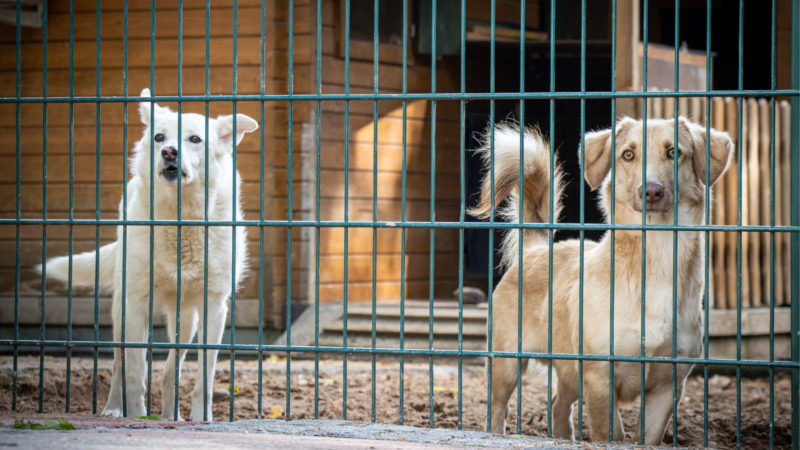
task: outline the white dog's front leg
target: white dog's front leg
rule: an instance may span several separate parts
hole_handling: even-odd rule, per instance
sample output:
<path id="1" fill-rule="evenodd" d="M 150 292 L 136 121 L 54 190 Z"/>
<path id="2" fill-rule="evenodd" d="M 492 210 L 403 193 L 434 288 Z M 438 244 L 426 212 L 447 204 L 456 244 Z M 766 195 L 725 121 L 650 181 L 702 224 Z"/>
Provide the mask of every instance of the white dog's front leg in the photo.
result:
<path id="1" fill-rule="evenodd" d="M 164 369 L 162 380 L 162 413 L 161 417 L 166 420 L 183 420 L 179 414 L 179 404 L 175 389 L 176 372 L 175 349 L 170 350 Z M 188 309 L 181 312 L 180 335 L 180 343 L 190 343 L 195 334 L 197 325 L 197 311 L 194 309 Z M 170 341 L 175 342 L 176 325 L 174 313 L 169 313 L 167 319 L 167 327 Z M 178 382 L 180 381 L 180 372 L 187 350 L 183 349 L 178 352 L 177 370 Z"/>
<path id="2" fill-rule="evenodd" d="M 191 420 L 196 421 L 213 421 L 212 408 L 213 383 L 218 350 L 209 349 L 207 352 L 208 357 L 207 360 L 203 357 L 203 350 L 199 351 L 198 356 L 198 372 L 192 396 L 192 403 Z M 221 343 L 222 336 L 224 331 L 225 321 L 227 314 L 227 299 L 223 299 L 218 307 L 213 309 L 209 304 L 208 315 L 208 334 L 207 343 L 217 345 Z M 206 389 L 207 401 L 204 409 L 203 387 L 204 381 L 203 367 L 204 363 L 208 377 Z M 198 336 L 198 342 L 202 343 L 203 336 L 206 331 L 201 324 Z"/>
<path id="3" fill-rule="evenodd" d="M 118 417 L 133 417 L 146 415 L 146 411 L 144 399 L 146 366 L 145 357 L 145 349 L 127 348 L 128 349 L 115 348 L 111 387 L 108 400 L 102 414 Z M 131 302 L 126 305 L 125 342 L 144 342 L 145 336 L 144 319 L 139 307 Z M 114 294 L 112 311 L 113 317 L 113 333 L 114 341 L 121 342 L 122 338 L 122 313 L 121 296 L 118 289 Z M 127 401 L 123 404 L 123 376 L 124 374 L 126 397 Z M 125 369 L 123 374 L 122 359 L 123 352 L 125 356 Z"/>

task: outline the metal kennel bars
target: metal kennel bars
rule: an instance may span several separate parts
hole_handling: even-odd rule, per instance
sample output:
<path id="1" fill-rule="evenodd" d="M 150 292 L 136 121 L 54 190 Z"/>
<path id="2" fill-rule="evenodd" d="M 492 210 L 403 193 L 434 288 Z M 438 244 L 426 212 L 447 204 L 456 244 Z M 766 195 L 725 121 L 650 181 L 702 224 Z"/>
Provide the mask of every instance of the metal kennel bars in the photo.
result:
<path id="1" fill-rule="evenodd" d="M 2 339 L 0 345 L 14 347 L 13 409 L 17 409 L 17 361 L 20 346 L 39 346 L 39 409 L 42 410 L 45 346 L 66 348 L 68 372 L 71 364 L 71 348 L 79 347 L 94 349 L 93 412 L 97 412 L 97 361 L 99 348 L 147 348 L 150 363 L 153 349 L 229 350 L 231 390 L 233 390 L 235 352 L 240 349 L 259 353 L 258 410 L 261 418 L 262 370 L 263 352 L 286 352 L 286 420 L 291 420 L 291 351 L 315 353 L 315 376 L 319 380 L 319 353 L 342 354 L 344 366 L 342 417 L 347 418 L 347 356 L 350 354 L 372 355 L 372 421 L 375 421 L 375 364 L 377 355 L 400 356 L 399 422 L 403 424 L 404 356 L 428 356 L 430 369 L 430 410 L 434 410 L 433 357 L 458 357 L 458 427 L 462 428 L 462 359 L 465 357 L 488 357 L 488 395 L 491 400 L 492 358 L 514 358 L 518 362 L 518 384 L 521 386 L 523 357 L 548 360 L 548 399 L 552 398 L 552 359 L 577 360 L 581 369 L 581 389 L 578 403 L 578 430 L 582 429 L 582 361 L 641 362 L 641 417 L 645 417 L 644 393 L 645 363 L 671 364 L 673 369 L 673 435 L 677 436 L 677 398 L 676 364 L 698 364 L 705 369 L 705 446 L 708 446 L 709 365 L 733 366 L 736 370 L 737 408 L 737 446 L 741 446 L 741 370 L 748 367 L 767 367 L 770 375 L 770 448 L 773 444 L 775 369 L 791 370 L 792 448 L 800 449 L 800 0 L 791 0 L 791 89 L 776 90 L 777 0 L 764 4 L 771 5 L 771 81 L 770 90 L 743 90 L 744 0 L 738 2 L 738 90 L 712 91 L 708 76 L 705 90 L 679 91 L 680 0 L 675 1 L 675 91 L 647 91 L 648 1 L 644 1 L 642 39 L 644 43 L 643 92 L 619 92 L 616 90 L 618 0 L 612 0 L 612 82 L 610 91 L 592 92 L 586 90 L 586 0 L 581 0 L 581 92 L 556 92 L 555 59 L 550 59 L 550 92 L 530 92 L 525 90 L 525 64 L 521 64 L 519 93 L 495 93 L 495 0 L 491 0 L 491 80 L 489 93 L 466 93 L 466 0 L 461 0 L 460 93 L 438 93 L 436 88 L 436 64 L 431 65 L 431 93 L 408 93 L 409 0 L 403 0 L 403 94 L 379 93 L 379 38 L 377 37 L 381 2 L 374 0 L 374 89 L 372 94 L 352 94 L 350 91 L 350 0 L 345 0 L 345 94 L 322 94 L 322 0 L 311 3 L 316 9 L 316 93 L 294 94 L 293 83 L 288 83 L 288 93 L 279 95 L 265 95 L 265 55 L 261 52 L 260 95 L 239 95 L 237 92 L 237 33 L 233 33 L 233 82 L 231 95 L 209 95 L 209 19 L 211 14 L 210 2 L 205 2 L 205 95 L 182 96 L 183 2 L 178 0 L 178 96 L 158 96 L 155 90 L 156 0 L 151 0 L 151 45 L 150 89 L 155 97 L 142 98 L 128 95 L 128 0 L 124 0 L 124 96 L 103 96 L 101 91 L 101 4 L 97 1 L 97 89 L 94 97 L 77 97 L 74 93 L 74 0 L 70 2 L 70 96 L 50 97 L 47 94 L 48 32 L 47 0 L 44 0 L 42 97 L 23 97 L 21 94 L 21 0 L 16 3 L 16 96 L 0 98 L 0 104 L 16 104 L 16 217 L 0 219 L 0 225 L 16 227 L 14 339 Z M 737 225 L 709 225 L 710 202 L 706 203 L 705 224 L 701 226 L 645 225 L 645 211 L 642 212 L 642 224 L 615 224 L 614 183 L 611 183 L 611 224 L 584 223 L 584 191 L 580 189 L 580 223 L 552 223 L 553 192 L 550 193 L 551 214 L 549 223 L 496 223 L 494 207 L 489 223 L 466 222 L 465 156 L 462 150 L 460 160 L 460 214 L 457 222 L 437 222 L 435 219 L 436 180 L 436 102 L 440 100 L 460 101 L 461 150 L 465 149 L 465 103 L 469 100 L 490 100 L 492 123 L 495 122 L 495 100 L 519 100 L 520 123 L 525 123 L 524 99 L 550 100 L 551 179 L 553 174 L 555 101 L 559 99 L 580 99 L 581 131 L 584 132 L 586 99 L 608 99 L 611 103 L 612 128 L 616 123 L 616 98 L 675 97 L 675 117 L 678 116 L 678 98 L 699 97 L 706 100 L 706 132 L 709 134 L 712 96 L 730 96 L 739 99 L 739 142 L 742 142 L 742 100 L 747 97 L 765 97 L 771 101 L 771 136 L 775 134 L 775 109 L 777 96 L 791 97 L 791 225 L 776 226 L 774 221 L 774 196 L 770 206 L 772 221 L 767 225 L 742 225 L 742 190 L 738 194 L 739 219 Z M 583 256 L 580 263 L 580 354 L 557 354 L 552 352 L 552 311 L 550 314 L 548 352 L 523 352 L 521 347 L 522 323 L 519 314 L 517 352 L 499 352 L 492 349 L 492 266 L 494 266 L 494 252 L 490 251 L 487 351 L 463 350 L 463 289 L 459 296 L 459 350 L 435 350 L 433 336 L 434 242 L 437 229 L 459 229 L 459 289 L 464 288 L 464 229 L 544 229 L 549 231 L 550 260 L 549 289 L 552 295 L 553 230 L 577 230 L 581 238 L 581 256 L 585 230 L 609 230 L 612 242 L 610 355 L 583 354 Z M 150 195 L 150 220 L 127 220 L 127 210 L 116 220 L 100 219 L 100 114 L 101 103 L 122 103 L 127 121 L 128 102 L 177 102 L 179 114 L 185 102 L 204 102 L 207 130 L 209 101 L 232 102 L 235 117 L 237 102 L 260 102 L 261 215 L 258 220 L 208 221 L 208 185 L 206 181 L 206 220 L 181 220 L 181 180 L 178 178 L 178 220 L 156 220 L 153 211 L 153 191 Z M 208 227 L 260 227 L 260 243 L 264 244 L 264 227 L 287 227 L 287 345 L 265 345 L 263 342 L 264 250 L 261 244 L 259 273 L 259 340 L 257 345 L 236 344 L 236 291 L 231 294 L 231 344 L 209 345 L 204 336 L 202 343 L 153 343 L 153 227 L 176 227 L 180 238 L 181 226 L 200 226 L 205 228 L 205 239 L 208 246 Z M 737 359 L 709 359 L 709 308 L 705 308 L 704 358 L 677 357 L 677 337 L 673 334 L 671 358 L 645 356 L 645 278 L 646 231 L 673 231 L 674 266 L 673 266 L 673 327 L 677 326 L 677 240 L 679 231 L 697 230 L 705 233 L 705 297 L 709 294 L 709 233 L 715 230 L 738 233 L 737 269 Z M 100 341 L 98 323 L 99 290 L 96 288 L 93 341 L 72 340 L 72 235 L 74 225 L 96 226 L 95 243 L 100 246 L 100 226 L 148 226 L 150 230 L 150 318 L 147 342 L 126 342 L 124 324 L 120 342 Z M 378 228 L 402 228 L 401 280 L 406 279 L 406 229 L 421 228 L 430 230 L 429 349 L 405 349 L 405 284 L 401 283 L 401 318 L 399 349 L 376 347 L 376 246 Z M 747 360 L 742 358 L 741 264 L 742 232 L 769 232 L 772 259 L 769 273 L 774 274 L 774 237 L 777 232 L 791 235 L 791 265 L 796 269 L 791 274 L 791 361 L 776 361 L 774 357 L 774 276 L 770 277 L 770 361 Z M 69 282 L 67 340 L 49 340 L 45 338 L 46 265 L 42 274 L 41 339 L 19 339 L 20 272 L 20 226 L 42 225 L 42 240 L 45 243 L 49 226 L 69 226 L 70 280 Z M 642 243 L 642 333 L 641 356 L 614 355 L 614 233 L 619 230 L 644 230 Z M 399 223 L 377 220 L 378 102 L 384 100 L 403 100 L 402 221 Z M 409 100 L 430 100 L 431 106 L 431 177 L 430 221 L 406 221 L 406 120 Z M 349 188 L 349 103 L 356 100 L 374 101 L 373 180 L 373 221 L 349 221 L 347 201 Z M 350 347 L 347 340 L 347 252 L 349 227 L 372 228 L 372 346 Z M 325 227 L 344 228 L 344 338 L 342 347 L 320 347 L 319 300 L 320 230 Z M 326 101 L 345 101 L 345 130 L 348 130 L 344 142 L 345 176 L 344 221 L 323 221 L 320 216 L 321 178 L 321 104 Z M 264 102 L 288 102 L 288 199 L 287 220 L 264 220 Z M 316 238 L 315 306 L 316 329 L 314 346 L 291 345 L 292 231 L 296 226 L 314 229 Z M 316 102 L 316 220 L 295 220 L 292 215 L 293 102 Z M 70 105 L 70 214 L 68 220 L 47 218 L 47 109 L 49 104 L 66 103 Z M 74 103 L 95 103 L 97 124 L 96 219 L 74 219 Z M 42 169 L 44 186 L 42 219 L 21 218 L 21 103 L 41 104 L 43 113 L 43 166 Z M 294 74 L 294 1 L 288 0 L 288 73 L 291 81 Z M 421 7 L 432 7 L 432 55 L 437 55 L 437 0 L 420 2 Z M 520 23 L 520 62 L 525 60 L 526 0 L 521 0 Z M 710 72 L 712 0 L 707 1 L 706 52 L 707 70 Z M 555 55 L 556 0 L 550 0 L 550 52 Z M 260 48 L 265 48 L 265 0 L 261 2 Z M 176 321 L 175 341 L 180 341 L 180 264 L 178 265 L 178 316 Z M 609 434 L 613 436 L 614 389 L 610 387 Z M 152 371 L 148 366 L 147 408 L 150 413 Z M 771 173 L 775 174 L 775 138 L 771 139 Z M 319 417 L 319 383 L 315 383 L 315 417 Z M 124 129 L 123 150 L 126 161 L 128 155 L 127 122 Z M 548 434 L 552 431 L 552 402 L 548 400 Z M 127 167 L 121 167 L 124 179 L 123 198 L 127 199 Z M 740 187 L 742 178 L 742 152 L 738 152 L 738 178 Z M 233 29 L 236 30 L 238 6 L 233 0 Z M 521 390 L 518 388 L 517 417 L 521 417 Z M 66 379 L 67 411 L 69 411 L 70 378 Z M 580 182 L 583 183 L 584 155 L 580 155 Z M 125 258 L 123 257 L 123 299 L 126 284 Z M 234 396 L 230 396 L 230 420 L 233 420 Z M 616 179 L 616 166 L 612 157 L 611 179 Z M 175 402 L 178 401 L 178 374 L 175 377 Z M 519 313 L 523 308 L 521 286 L 518 299 Z M 677 158 L 675 158 L 675 185 L 678 190 Z M 128 241 L 123 233 L 122 250 L 124 255 Z M 236 143 L 233 144 L 234 171 L 236 170 Z M 523 164 L 520 164 L 520 189 L 522 189 Z M 42 249 L 42 260 L 47 260 L 47 248 Z M 430 414 L 430 426 L 435 427 L 434 414 Z M 202 322 L 207 320 L 207 298 Z M 613 364 L 610 364 L 611 386 L 613 386 Z M 95 273 L 95 285 L 99 285 L 99 272 Z M 489 234 L 490 248 L 493 248 L 493 234 Z M 517 420 L 517 433 L 521 431 L 521 420 Z M 705 197 L 711 196 L 707 181 Z M 207 249 L 205 254 L 207 295 Z M 706 159 L 709 157 L 709 143 L 706 143 Z M 122 310 L 122 323 L 125 323 L 125 307 Z M 490 419 L 491 401 L 486 404 Z M 520 251 L 519 265 L 525 264 Z M 178 261 L 181 260 L 181 248 L 178 246 Z M 489 170 L 494 181 L 494 166 Z M 152 158 L 150 178 L 153 181 Z"/>

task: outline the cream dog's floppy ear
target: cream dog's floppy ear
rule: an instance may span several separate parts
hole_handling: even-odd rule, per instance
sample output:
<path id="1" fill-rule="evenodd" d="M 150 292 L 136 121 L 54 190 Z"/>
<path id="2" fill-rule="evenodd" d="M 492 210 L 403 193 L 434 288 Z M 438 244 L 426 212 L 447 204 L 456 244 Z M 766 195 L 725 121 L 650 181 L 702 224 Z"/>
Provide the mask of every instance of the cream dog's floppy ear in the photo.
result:
<path id="1" fill-rule="evenodd" d="M 584 174 L 586 182 L 588 183 L 592 190 L 599 188 L 611 169 L 612 155 L 611 129 L 604 130 L 587 133 L 585 137 L 585 169 Z M 636 122 L 636 121 L 625 116 L 617 125 L 615 136 L 619 139 L 623 131 Z"/>
<path id="2" fill-rule="evenodd" d="M 711 161 L 709 168 L 709 179 L 710 185 L 713 185 L 723 174 L 727 169 L 731 158 L 734 152 L 734 146 L 727 132 L 710 129 L 709 153 Z M 691 133 L 693 145 L 693 164 L 696 176 L 704 185 L 706 180 L 706 169 L 707 165 L 706 156 L 706 130 L 705 126 L 686 121 L 682 121 L 687 125 Z"/>
<path id="3" fill-rule="evenodd" d="M 218 137 L 217 148 L 218 152 L 222 153 L 223 151 L 232 152 L 233 142 L 233 115 L 221 116 L 217 118 L 217 133 Z M 245 133 L 254 131 L 258 129 L 258 124 L 254 119 L 242 114 L 236 114 L 236 140 L 237 146 L 241 141 Z"/>

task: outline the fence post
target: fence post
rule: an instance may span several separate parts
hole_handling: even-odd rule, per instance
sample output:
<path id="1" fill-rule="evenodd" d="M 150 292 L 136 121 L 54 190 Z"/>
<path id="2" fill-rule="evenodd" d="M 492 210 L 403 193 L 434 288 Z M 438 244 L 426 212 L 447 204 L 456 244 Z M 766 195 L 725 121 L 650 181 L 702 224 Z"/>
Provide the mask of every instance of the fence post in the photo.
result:
<path id="1" fill-rule="evenodd" d="M 800 233 L 794 232 L 791 238 L 791 266 L 793 267 L 791 285 L 791 358 L 793 362 L 800 362 L 800 297 Z M 791 222 L 794 227 L 800 225 L 800 98 L 796 95 L 791 98 L 792 105 L 791 156 L 791 182 L 792 186 L 791 193 L 792 208 L 791 213 Z M 800 89 L 800 0 L 793 0 L 792 5 L 792 74 L 791 79 L 792 89 Z M 791 382 L 793 450 L 800 450 L 800 371 L 795 366 L 792 370 Z"/>

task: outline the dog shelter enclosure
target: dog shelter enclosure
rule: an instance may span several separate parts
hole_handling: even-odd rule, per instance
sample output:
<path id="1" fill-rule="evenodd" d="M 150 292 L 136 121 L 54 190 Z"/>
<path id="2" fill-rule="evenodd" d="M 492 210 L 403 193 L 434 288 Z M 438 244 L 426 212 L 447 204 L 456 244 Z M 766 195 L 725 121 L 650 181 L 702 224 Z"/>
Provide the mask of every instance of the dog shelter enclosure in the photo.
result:
<path id="1" fill-rule="evenodd" d="M 744 366 L 792 371 L 792 436 L 798 436 L 798 275 L 800 194 L 798 1 L 774 0 L 757 6 L 745 1 L 380 0 L 100 2 L 52 1 L 3 2 L 0 29 L 1 212 L 0 271 L 2 342 L 10 354 L 92 354 L 120 344 L 110 342 L 110 296 L 46 281 L 31 269 L 45 258 L 88 251 L 115 239 L 127 171 L 126 162 L 143 129 L 136 112 L 141 88 L 150 88 L 158 104 L 214 117 L 236 111 L 257 119 L 261 128 L 235 148 L 245 214 L 250 271 L 235 299 L 235 343 L 227 331 L 222 348 L 258 356 L 298 346 L 303 352 L 432 357 L 488 356 L 483 326 L 491 315 L 492 289 L 501 276 L 494 251 L 507 224 L 478 223 L 463 213 L 473 202 L 481 167 L 466 149 L 475 149 L 474 134 L 507 117 L 541 126 L 558 149 L 571 179 L 560 224 L 537 225 L 560 231 L 555 240 L 576 237 L 597 239 L 613 226 L 603 225 L 576 154 L 583 131 L 611 126 L 619 115 L 673 118 L 677 113 L 730 133 L 738 150 L 731 171 L 717 184 L 705 227 L 707 242 L 707 358 L 690 362 L 736 367 L 738 381 Z M 302 312 L 319 321 L 319 305 L 344 304 L 337 344 L 317 327 L 312 341 L 269 345 Z M 461 286 L 476 286 L 489 294 L 487 307 L 465 307 L 451 294 Z M 590 359 L 583 356 L 522 353 L 496 356 Z M 391 316 L 391 327 L 378 329 L 376 316 Z M 157 334 L 156 350 L 176 347 Z M 438 314 L 441 299 L 451 299 L 449 312 Z M 434 328 L 449 314 L 448 331 Z M 223 226 L 197 222 L 183 227 Z"/>

